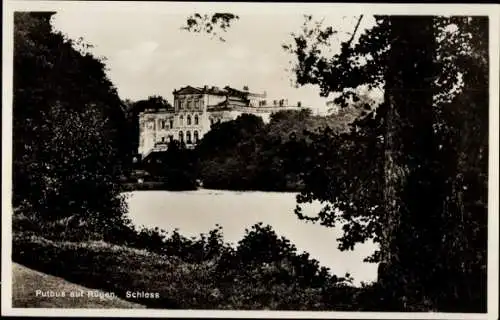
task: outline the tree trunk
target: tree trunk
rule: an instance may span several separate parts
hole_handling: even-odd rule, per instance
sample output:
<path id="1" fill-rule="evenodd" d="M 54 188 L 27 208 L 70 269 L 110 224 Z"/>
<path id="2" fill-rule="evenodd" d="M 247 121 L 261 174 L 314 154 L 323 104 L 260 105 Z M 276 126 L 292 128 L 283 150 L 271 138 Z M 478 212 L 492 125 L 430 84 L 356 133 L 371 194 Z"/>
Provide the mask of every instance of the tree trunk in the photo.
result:
<path id="1" fill-rule="evenodd" d="M 384 198 L 385 211 L 383 236 L 381 244 L 381 262 L 379 270 L 379 281 L 388 294 L 386 302 L 398 309 L 406 309 L 404 301 L 408 299 L 405 293 L 415 284 L 420 283 L 422 271 L 417 269 L 422 267 L 429 268 L 425 261 L 418 261 L 429 255 L 432 248 L 420 248 L 421 240 L 434 242 L 425 225 L 434 221 L 436 209 L 440 207 L 440 193 L 434 170 L 436 148 L 433 129 L 433 92 L 435 41 L 432 17 L 420 16 L 411 17 L 405 16 L 391 16 L 391 48 L 385 82 L 385 111 Z M 420 290 L 415 288 L 414 294 L 421 296 L 426 294 Z"/>

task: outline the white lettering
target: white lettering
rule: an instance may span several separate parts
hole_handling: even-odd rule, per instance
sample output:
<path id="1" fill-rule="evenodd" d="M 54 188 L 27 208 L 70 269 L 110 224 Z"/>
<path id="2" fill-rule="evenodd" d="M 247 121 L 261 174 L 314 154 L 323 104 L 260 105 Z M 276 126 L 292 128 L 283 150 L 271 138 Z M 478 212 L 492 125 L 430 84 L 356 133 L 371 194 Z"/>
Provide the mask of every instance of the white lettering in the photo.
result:
<path id="1" fill-rule="evenodd" d="M 127 291 L 126 294 L 126 298 L 136 298 L 155 299 L 159 299 L 160 297 L 159 293 L 157 292 L 151 292 L 137 291 L 133 292 L 131 291 Z"/>
<path id="2" fill-rule="evenodd" d="M 36 296 L 47 297 L 65 297 L 66 295 L 67 294 L 63 291 L 60 292 L 48 290 L 49 291 L 35 290 L 35 294 Z"/>

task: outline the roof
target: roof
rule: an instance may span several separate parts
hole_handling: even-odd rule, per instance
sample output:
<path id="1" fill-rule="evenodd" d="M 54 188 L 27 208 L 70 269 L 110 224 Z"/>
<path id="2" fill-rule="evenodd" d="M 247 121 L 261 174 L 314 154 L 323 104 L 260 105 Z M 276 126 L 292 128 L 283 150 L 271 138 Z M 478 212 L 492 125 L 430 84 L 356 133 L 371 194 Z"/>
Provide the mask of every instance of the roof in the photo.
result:
<path id="1" fill-rule="evenodd" d="M 227 86 L 223 89 L 231 96 L 243 97 L 247 97 L 249 94 L 249 92 L 243 91 Z"/>
<path id="2" fill-rule="evenodd" d="M 213 105 L 208 105 L 207 107 L 207 111 L 219 111 L 228 110 L 230 109 L 228 105 L 227 104 L 227 100 L 225 100 Z"/>
<path id="3" fill-rule="evenodd" d="M 225 86 L 224 88 L 220 88 L 215 86 L 208 87 L 210 86 L 199 87 L 189 86 L 180 88 L 179 90 L 174 90 L 173 93 L 174 95 L 193 94 L 206 94 L 204 93 L 215 95 L 232 96 L 249 97 L 247 96 L 261 97 L 265 97 L 265 94 L 252 93 L 247 91 L 236 89 L 229 86 Z"/>

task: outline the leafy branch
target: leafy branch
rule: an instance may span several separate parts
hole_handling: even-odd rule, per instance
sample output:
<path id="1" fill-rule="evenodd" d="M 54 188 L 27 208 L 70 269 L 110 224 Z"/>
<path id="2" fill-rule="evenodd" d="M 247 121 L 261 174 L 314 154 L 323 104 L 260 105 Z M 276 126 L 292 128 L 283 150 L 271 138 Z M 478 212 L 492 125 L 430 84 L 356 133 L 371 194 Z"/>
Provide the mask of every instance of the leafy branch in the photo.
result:
<path id="1" fill-rule="evenodd" d="M 216 13 L 212 15 L 206 14 L 202 15 L 198 13 L 196 13 L 188 17 L 186 21 L 186 25 L 180 28 L 183 30 L 196 33 L 204 33 L 212 36 L 212 38 L 217 37 L 220 41 L 224 42 L 226 41 L 221 35 L 220 37 L 220 32 L 227 32 L 227 30 L 231 25 L 232 22 L 239 19 L 239 16 L 231 13 Z"/>

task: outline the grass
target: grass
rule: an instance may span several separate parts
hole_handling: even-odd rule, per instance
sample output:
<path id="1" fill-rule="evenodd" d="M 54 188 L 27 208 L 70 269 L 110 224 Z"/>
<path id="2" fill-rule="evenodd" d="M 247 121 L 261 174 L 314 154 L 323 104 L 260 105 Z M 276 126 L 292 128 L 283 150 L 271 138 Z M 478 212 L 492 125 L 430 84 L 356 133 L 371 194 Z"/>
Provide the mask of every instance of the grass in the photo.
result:
<path id="1" fill-rule="evenodd" d="M 116 297 L 105 296 L 104 292 L 91 289 L 69 282 L 61 278 L 53 276 L 30 269 L 17 263 L 13 263 L 12 268 L 12 306 L 15 308 L 119 308 L 136 309 L 145 308 L 145 306 L 120 299 Z M 50 297 L 46 295 L 47 291 L 58 295 L 55 297 Z M 81 293 L 81 296 L 72 296 L 72 293 Z"/>
<path id="2" fill-rule="evenodd" d="M 304 287 L 288 276 L 284 270 L 271 265 L 248 268 L 234 266 L 227 269 L 221 269 L 221 262 L 215 258 L 199 262 L 186 262 L 175 256 L 169 256 L 112 244 L 100 241 L 74 242 L 48 240 L 38 235 L 16 232 L 13 238 L 13 261 L 40 271 L 86 287 L 114 293 L 117 297 L 152 308 L 165 309 L 293 310 L 352 310 L 357 307 L 354 298 L 359 292 L 359 288 L 330 286 L 314 287 Z M 127 297 L 126 291 L 148 292 L 159 295 L 155 298 L 137 298 Z M 29 300 L 20 303 L 27 305 L 33 302 Z"/>
<path id="3" fill-rule="evenodd" d="M 168 275 L 172 274 L 176 265 L 176 261 L 168 261 L 162 257 L 140 250 L 108 244 L 100 241 L 92 241 L 79 243 L 73 242 L 57 242 L 48 240 L 38 236 L 30 235 L 16 235 L 14 239 L 13 261 L 20 263 L 46 273 L 61 277 L 74 283 L 84 285 L 91 289 L 98 289 L 113 293 L 117 296 L 126 299 L 126 291 L 162 292 L 161 298 L 150 301 L 139 299 L 127 299 L 134 302 L 164 308 L 171 308 L 175 305 L 168 299 L 169 295 L 164 282 L 169 282 Z"/>

